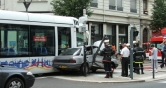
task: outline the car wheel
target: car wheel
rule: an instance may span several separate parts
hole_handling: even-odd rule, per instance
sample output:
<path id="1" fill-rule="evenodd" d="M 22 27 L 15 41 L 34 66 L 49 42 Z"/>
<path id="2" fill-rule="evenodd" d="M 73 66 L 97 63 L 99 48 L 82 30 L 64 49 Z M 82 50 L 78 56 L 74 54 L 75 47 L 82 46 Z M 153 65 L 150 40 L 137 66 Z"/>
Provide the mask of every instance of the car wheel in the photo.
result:
<path id="1" fill-rule="evenodd" d="M 19 78 L 11 78 L 7 83 L 5 88 L 25 88 L 25 86 L 23 80 L 22 80 Z"/>
<path id="2" fill-rule="evenodd" d="M 84 64 L 82 64 L 81 69 L 80 69 L 82 74 L 84 74 Z M 87 64 L 86 65 L 85 69 L 86 67 L 86 75 L 89 71 L 89 68 Z"/>

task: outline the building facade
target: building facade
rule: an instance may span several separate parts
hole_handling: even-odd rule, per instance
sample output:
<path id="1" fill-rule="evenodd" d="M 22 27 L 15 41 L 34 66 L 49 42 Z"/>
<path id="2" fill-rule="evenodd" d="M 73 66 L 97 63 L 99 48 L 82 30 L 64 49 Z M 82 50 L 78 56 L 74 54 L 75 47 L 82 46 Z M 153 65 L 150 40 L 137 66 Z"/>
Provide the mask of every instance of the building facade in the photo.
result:
<path id="1" fill-rule="evenodd" d="M 93 15 L 88 19 L 89 31 L 91 31 L 92 26 L 94 26 L 96 35 L 95 34 L 95 39 L 90 41 L 94 41 L 101 40 L 103 36 L 104 35 L 108 35 L 108 37 L 110 40 L 111 45 L 112 43 L 116 44 L 118 51 L 119 49 L 119 43 L 126 43 L 130 42 L 130 31 L 131 27 L 136 27 L 136 30 L 139 31 L 139 35 L 135 38 L 133 39 L 139 41 L 141 45 L 144 42 L 148 42 L 150 38 L 151 33 L 149 27 L 149 26 L 151 19 L 152 12 L 151 11 L 153 7 L 152 5 L 154 2 L 154 0 L 93 0 L 91 3 L 91 8 L 93 11 Z M 54 15 L 50 12 L 52 11 L 52 7 L 49 3 L 53 0 L 32 0 L 32 2 L 28 10 L 30 12 L 46 14 L 49 14 Z M 25 8 L 23 2 L 25 0 L 0 0 L 0 9 L 4 10 L 17 11 L 25 11 Z"/>

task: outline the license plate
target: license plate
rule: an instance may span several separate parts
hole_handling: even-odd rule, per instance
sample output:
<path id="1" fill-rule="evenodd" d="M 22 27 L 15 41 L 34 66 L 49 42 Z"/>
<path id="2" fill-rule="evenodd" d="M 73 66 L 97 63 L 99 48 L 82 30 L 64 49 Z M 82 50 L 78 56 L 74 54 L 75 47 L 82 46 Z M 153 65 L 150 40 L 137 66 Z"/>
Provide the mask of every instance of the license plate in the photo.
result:
<path id="1" fill-rule="evenodd" d="M 60 68 L 67 68 L 67 66 L 61 65 Z"/>

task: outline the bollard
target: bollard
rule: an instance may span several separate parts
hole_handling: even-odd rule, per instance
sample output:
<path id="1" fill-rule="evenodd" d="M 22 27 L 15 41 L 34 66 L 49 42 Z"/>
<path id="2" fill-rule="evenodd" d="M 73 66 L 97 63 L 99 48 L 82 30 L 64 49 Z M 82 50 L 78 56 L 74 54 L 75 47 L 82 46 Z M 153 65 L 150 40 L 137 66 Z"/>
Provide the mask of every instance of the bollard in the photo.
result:
<path id="1" fill-rule="evenodd" d="M 154 58 L 153 60 L 153 79 L 155 79 L 155 75 L 154 66 Z"/>

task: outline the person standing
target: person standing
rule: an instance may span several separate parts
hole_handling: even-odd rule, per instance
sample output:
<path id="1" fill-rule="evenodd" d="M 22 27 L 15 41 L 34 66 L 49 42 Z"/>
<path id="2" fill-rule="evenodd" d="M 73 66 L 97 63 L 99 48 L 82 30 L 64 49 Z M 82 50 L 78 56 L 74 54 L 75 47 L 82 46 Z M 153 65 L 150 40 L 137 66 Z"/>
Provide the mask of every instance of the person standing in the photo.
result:
<path id="1" fill-rule="evenodd" d="M 166 67 L 166 62 L 165 64 L 166 60 L 165 57 L 166 55 L 164 55 L 165 50 L 164 52 L 164 46 L 166 45 L 166 41 L 163 41 L 161 44 L 161 51 L 162 57 L 161 55 L 162 60 L 162 64 L 159 66 L 162 68 L 164 67 L 164 63 Z"/>
<path id="2" fill-rule="evenodd" d="M 138 74 L 140 74 L 140 67 L 141 69 L 141 74 L 144 74 L 143 68 L 144 70 L 143 65 L 144 61 L 146 57 L 146 53 L 145 53 L 144 49 L 139 46 L 139 43 L 136 43 L 136 46 L 133 51 L 134 51 L 134 56 L 133 54 L 134 58 L 135 68 L 135 72 Z"/>
<path id="3" fill-rule="evenodd" d="M 151 45 L 152 49 L 151 51 L 152 57 L 151 61 L 152 65 L 152 69 L 154 64 L 155 73 L 156 72 L 158 72 L 157 68 L 158 70 L 158 60 L 157 62 L 158 49 L 153 45 Z M 153 61 L 154 59 L 154 63 L 153 65 Z"/>
<path id="4" fill-rule="evenodd" d="M 120 59 L 121 59 L 122 67 L 122 76 L 124 77 L 128 77 L 128 62 L 129 56 L 130 52 L 129 54 L 129 50 L 126 45 L 127 44 L 123 44 L 123 48 L 120 54 L 121 54 Z"/>
<path id="5" fill-rule="evenodd" d="M 112 45 L 112 50 L 116 51 L 116 47 L 114 43 Z"/>
<path id="6" fill-rule="evenodd" d="M 112 79 L 113 76 L 111 68 L 112 68 L 111 65 L 112 67 L 111 62 L 111 57 L 114 53 L 114 52 L 110 46 L 109 45 L 109 40 L 106 40 L 104 41 L 105 47 L 101 52 L 102 53 L 100 54 L 104 56 L 102 61 L 104 65 L 104 67 L 106 74 L 105 78 L 107 78 L 111 77 Z"/>

